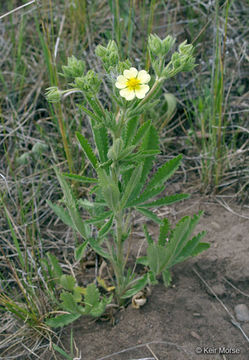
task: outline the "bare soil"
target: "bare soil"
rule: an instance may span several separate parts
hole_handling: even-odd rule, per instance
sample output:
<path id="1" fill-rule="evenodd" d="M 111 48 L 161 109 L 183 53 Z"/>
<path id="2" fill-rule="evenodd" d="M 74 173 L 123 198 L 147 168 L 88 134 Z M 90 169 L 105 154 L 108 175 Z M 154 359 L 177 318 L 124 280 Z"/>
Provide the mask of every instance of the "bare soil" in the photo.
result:
<path id="1" fill-rule="evenodd" d="M 153 289 L 144 306 L 137 310 L 130 305 L 114 315 L 114 323 L 82 318 L 72 325 L 74 338 L 84 360 L 110 359 L 117 360 L 188 360 L 208 360 L 223 359 L 244 360 L 249 359 L 249 345 L 247 337 L 249 337 L 249 322 L 238 322 L 234 312 L 234 306 L 238 304 L 246 304 L 249 308 L 249 214 L 248 207 L 241 208 L 235 204 L 231 205 L 232 212 L 211 200 L 201 200 L 197 197 L 193 197 L 184 203 L 173 207 L 162 209 L 172 221 L 204 209 L 204 214 L 198 226 L 198 231 L 203 230 L 208 231 L 205 240 L 211 243 L 210 249 L 199 256 L 175 267 L 172 272 L 173 282 L 169 288 L 165 288 L 161 280 Z M 142 234 L 135 231 L 134 255 L 143 241 Z M 62 335 L 63 343 L 69 350 L 70 330 L 69 326 Z M 153 231 L 152 224 L 149 230 Z M 243 218 L 237 214 L 243 214 Z"/>

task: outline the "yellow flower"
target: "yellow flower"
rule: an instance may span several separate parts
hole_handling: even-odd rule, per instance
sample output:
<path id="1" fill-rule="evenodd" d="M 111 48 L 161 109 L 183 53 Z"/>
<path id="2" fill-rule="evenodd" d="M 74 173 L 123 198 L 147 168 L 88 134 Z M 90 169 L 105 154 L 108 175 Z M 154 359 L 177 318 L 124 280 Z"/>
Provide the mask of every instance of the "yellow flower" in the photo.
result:
<path id="1" fill-rule="evenodd" d="M 128 70 L 124 70 L 123 75 L 118 76 L 115 85 L 118 89 L 122 89 L 120 91 L 120 95 L 126 99 L 128 101 L 132 100 L 136 97 L 140 99 L 144 98 L 146 94 L 149 90 L 149 86 L 147 84 L 150 80 L 150 75 L 144 70 L 138 71 L 136 68 L 132 67 Z"/>

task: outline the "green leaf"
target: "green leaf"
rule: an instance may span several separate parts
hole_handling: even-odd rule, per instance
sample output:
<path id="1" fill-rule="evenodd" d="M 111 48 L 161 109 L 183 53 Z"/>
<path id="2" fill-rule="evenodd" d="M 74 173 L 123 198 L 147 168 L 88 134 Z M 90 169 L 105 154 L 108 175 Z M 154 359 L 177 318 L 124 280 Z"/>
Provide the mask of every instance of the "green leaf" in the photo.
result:
<path id="1" fill-rule="evenodd" d="M 148 231 L 147 226 L 148 225 L 144 224 L 143 228 L 146 238 L 148 244 L 152 244 L 154 242 L 151 236 Z"/>
<path id="2" fill-rule="evenodd" d="M 95 178 L 92 178 L 78 175 L 76 174 L 72 174 L 62 173 L 62 175 L 66 178 L 67 178 L 81 182 L 86 183 L 96 183 L 99 181 Z"/>
<path id="3" fill-rule="evenodd" d="M 95 239 L 91 238 L 89 238 L 89 243 L 93 250 L 98 254 L 104 258 L 109 259 L 109 261 L 111 257 L 110 256 L 99 244 Z"/>
<path id="4" fill-rule="evenodd" d="M 165 163 L 164 165 L 160 167 L 152 178 L 146 188 L 146 192 L 147 191 L 155 187 L 156 186 L 160 186 L 168 180 L 174 173 L 178 168 L 181 162 L 182 157 L 181 153 L 180 155 Z"/>
<path id="5" fill-rule="evenodd" d="M 76 283 L 76 282 L 75 278 L 71 275 L 62 275 L 60 278 L 60 283 L 62 287 L 66 290 L 71 291 L 73 290 Z"/>
<path id="6" fill-rule="evenodd" d="M 84 308 L 78 305 L 75 300 L 73 294 L 64 291 L 60 294 L 60 298 L 62 302 L 61 305 L 63 309 L 71 313 L 76 314 L 83 314 L 84 312 Z"/>
<path id="7" fill-rule="evenodd" d="M 112 215 L 110 219 L 102 226 L 98 233 L 98 237 L 100 238 L 103 237 L 109 233 L 112 228 L 113 221 L 114 217 L 114 215 Z"/>
<path id="8" fill-rule="evenodd" d="M 194 250 L 191 255 L 192 257 L 196 256 L 202 252 L 210 248 L 210 244 L 208 243 L 199 243 Z"/>
<path id="9" fill-rule="evenodd" d="M 150 199 L 161 193 L 164 189 L 165 187 L 164 185 L 159 188 L 155 188 L 149 191 L 145 191 L 137 198 L 136 199 L 129 202 L 128 203 L 126 206 L 126 207 L 130 207 L 135 206 L 141 204 Z"/>
<path id="10" fill-rule="evenodd" d="M 131 144 L 136 132 L 138 121 L 139 118 L 137 117 L 132 117 L 126 122 L 125 127 L 124 141 L 125 145 L 126 146 L 130 144 Z"/>
<path id="11" fill-rule="evenodd" d="M 135 187 L 136 187 L 140 180 L 142 171 L 142 166 L 138 166 L 132 173 L 130 179 L 125 188 L 125 190 L 121 200 L 121 208 L 124 208 L 126 205 Z"/>
<path id="12" fill-rule="evenodd" d="M 167 196 L 149 203 L 139 205 L 140 207 L 141 208 L 157 207 L 165 205 L 168 205 L 182 200 L 185 199 L 189 198 L 190 195 L 188 194 L 174 194 L 176 195 Z"/>
<path id="13" fill-rule="evenodd" d="M 125 294 L 121 296 L 122 299 L 129 298 L 136 294 L 146 286 L 148 282 L 148 277 L 146 273 L 143 277 L 137 280 L 134 286 L 125 292 Z"/>
<path id="14" fill-rule="evenodd" d="M 170 284 L 172 280 L 171 274 L 169 270 L 165 269 L 162 273 L 163 281 L 165 286 L 168 287 Z"/>
<path id="15" fill-rule="evenodd" d="M 62 271 L 61 267 L 60 267 L 58 259 L 52 254 L 48 253 L 47 252 L 47 256 L 52 266 L 52 273 L 54 277 L 59 279 L 62 274 L 63 274 Z"/>
<path id="16" fill-rule="evenodd" d="M 97 223 L 101 222 L 110 216 L 113 212 L 111 211 L 107 211 L 105 212 L 101 215 L 96 217 L 94 217 L 90 219 L 85 221 L 86 223 L 91 224 L 99 224 Z M 105 206 L 107 205 L 105 204 L 104 204 Z"/>
<path id="17" fill-rule="evenodd" d="M 77 132 L 76 131 L 76 135 L 78 139 L 85 154 L 91 163 L 94 169 L 96 169 L 98 164 L 98 161 L 92 149 L 87 140 L 81 133 Z"/>
<path id="18" fill-rule="evenodd" d="M 106 127 L 102 125 L 103 126 L 98 126 L 92 126 L 95 143 L 97 147 L 99 156 L 101 162 L 104 163 L 108 160 L 107 156 L 108 150 L 108 135 Z"/>
<path id="19" fill-rule="evenodd" d="M 209 248 L 210 246 L 210 244 L 206 243 L 200 243 L 200 240 L 205 236 L 206 232 L 204 231 L 202 232 L 201 232 L 195 236 L 190 240 L 187 243 L 182 250 L 177 256 L 174 261 L 174 265 L 177 263 L 184 261 L 188 258 L 194 256 L 198 255 L 201 252 Z"/>
<path id="20" fill-rule="evenodd" d="M 77 230 L 72 221 L 71 217 L 69 216 L 69 212 L 63 209 L 64 208 L 56 204 L 51 203 L 51 201 L 47 200 L 48 205 L 50 206 L 53 211 L 60 219 L 61 220 L 68 226 L 74 229 L 75 230 Z"/>
<path id="21" fill-rule="evenodd" d="M 162 220 L 156 216 L 153 212 L 143 208 L 139 207 L 138 207 L 135 209 L 150 219 L 159 224 L 162 224 Z"/>
<path id="22" fill-rule="evenodd" d="M 163 220 L 163 225 L 160 226 L 160 231 L 158 240 L 158 244 L 164 246 L 166 243 L 166 238 L 170 230 L 170 224 L 168 219 L 166 218 L 164 219 Z"/>
<path id="23" fill-rule="evenodd" d="M 76 261 L 80 261 L 84 255 L 85 250 L 87 245 L 88 245 L 88 242 L 86 241 L 84 242 L 75 248 L 75 259 Z"/>
<path id="24" fill-rule="evenodd" d="M 147 256 L 143 256 L 141 257 L 140 257 L 136 259 L 136 263 L 146 266 L 150 265 L 148 264 L 148 260 Z"/>
<path id="25" fill-rule="evenodd" d="M 92 120 L 97 122 L 100 123 L 102 122 L 101 118 L 83 106 L 84 105 L 79 104 L 78 103 L 78 107 L 92 119 Z"/>
<path id="26" fill-rule="evenodd" d="M 167 248 L 160 245 L 153 243 L 155 244 L 150 244 L 147 249 L 147 253 L 148 263 L 150 270 L 156 275 L 160 274 L 160 272 L 161 272 L 165 262 L 167 252 Z"/>
<path id="27" fill-rule="evenodd" d="M 59 173 L 56 168 L 54 168 L 56 173 L 57 177 L 58 178 L 63 191 L 65 197 L 67 209 L 68 209 L 70 216 L 74 226 L 80 234 L 86 241 L 87 239 L 87 229 L 85 226 L 84 222 L 83 222 L 77 209 L 76 202 L 70 189 L 66 181 Z"/>
<path id="28" fill-rule="evenodd" d="M 140 127 L 139 128 L 135 137 L 133 141 L 132 142 L 133 145 L 138 145 L 139 143 L 147 133 L 150 128 L 151 124 L 151 121 L 149 120 L 147 121 Z"/>
<path id="29" fill-rule="evenodd" d="M 44 323 L 50 327 L 56 328 L 65 326 L 71 323 L 77 319 L 82 315 L 80 314 L 73 314 L 69 313 L 71 314 L 65 314 L 57 316 L 54 318 L 47 319 Z"/>
<path id="30" fill-rule="evenodd" d="M 99 304 L 100 300 L 100 294 L 98 289 L 94 283 L 90 284 L 86 287 L 85 300 L 84 298 L 86 312 L 89 313 L 93 307 L 97 306 Z"/>

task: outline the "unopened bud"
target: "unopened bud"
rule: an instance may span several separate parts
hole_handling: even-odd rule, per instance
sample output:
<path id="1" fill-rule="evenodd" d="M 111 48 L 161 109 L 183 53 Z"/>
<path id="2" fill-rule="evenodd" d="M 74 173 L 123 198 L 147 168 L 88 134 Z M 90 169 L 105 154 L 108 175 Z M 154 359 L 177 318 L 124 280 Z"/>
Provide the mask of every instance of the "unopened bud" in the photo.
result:
<path id="1" fill-rule="evenodd" d="M 62 69 L 65 77 L 74 78 L 79 77 L 83 75 L 85 70 L 85 62 L 81 60 L 77 60 L 74 56 L 68 58 L 68 62 L 67 66 L 62 66 Z"/>

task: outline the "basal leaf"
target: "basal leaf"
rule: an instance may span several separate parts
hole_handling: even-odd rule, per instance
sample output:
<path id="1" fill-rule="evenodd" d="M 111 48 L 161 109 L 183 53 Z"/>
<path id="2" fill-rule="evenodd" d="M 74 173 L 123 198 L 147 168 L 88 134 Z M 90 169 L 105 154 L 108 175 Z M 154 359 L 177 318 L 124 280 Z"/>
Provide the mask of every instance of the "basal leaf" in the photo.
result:
<path id="1" fill-rule="evenodd" d="M 50 327 L 56 328 L 65 326 L 71 323 L 77 319 L 82 315 L 80 314 L 73 314 L 69 313 L 71 314 L 65 314 L 59 315 L 53 318 L 47 319 L 44 323 Z"/>
<path id="2" fill-rule="evenodd" d="M 62 287 L 66 290 L 71 291 L 73 290 L 76 283 L 76 282 L 75 278 L 71 275 L 62 275 L 60 278 L 60 283 Z"/>
<path id="3" fill-rule="evenodd" d="M 168 234 L 170 230 L 170 224 L 168 219 L 166 218 L 164 218 L 163 221 L 163 225 L 160 226 L 159 238 L 158 239 L 158 244 L 164 246 L 166 243 L 166 239 Z"/>
<path id="4" fill-rule="evenodd" d="M 134 295 L 144 288 L 147 284 L 148 280 L 148 277 L 146 273 L 142 278 L 137 280 L 135 284 L 135 285 L 131 286 L 133 287 L 131 288 L 124 293 L 126 294 L 122 295 L 122 297 L 123 299 L 132 297 Z"/>

